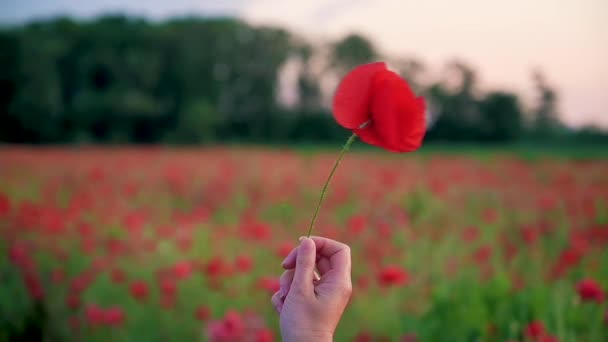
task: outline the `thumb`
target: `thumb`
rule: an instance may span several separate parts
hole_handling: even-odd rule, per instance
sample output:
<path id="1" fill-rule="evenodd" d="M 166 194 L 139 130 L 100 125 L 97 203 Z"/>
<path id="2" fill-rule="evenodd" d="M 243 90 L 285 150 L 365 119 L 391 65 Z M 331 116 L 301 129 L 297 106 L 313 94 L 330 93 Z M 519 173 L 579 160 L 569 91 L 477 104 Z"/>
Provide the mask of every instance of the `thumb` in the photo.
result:
<path id="1" fill-rule="evenodd" d="M 306 295 L 313 293 L 313 277 L 316 261 L 316 247 L 314 241 L 306 237 L 302 237 L 300 243 L 297 255 L 295 272 L 292 284 L 292 289 L 295 289 Z"/>

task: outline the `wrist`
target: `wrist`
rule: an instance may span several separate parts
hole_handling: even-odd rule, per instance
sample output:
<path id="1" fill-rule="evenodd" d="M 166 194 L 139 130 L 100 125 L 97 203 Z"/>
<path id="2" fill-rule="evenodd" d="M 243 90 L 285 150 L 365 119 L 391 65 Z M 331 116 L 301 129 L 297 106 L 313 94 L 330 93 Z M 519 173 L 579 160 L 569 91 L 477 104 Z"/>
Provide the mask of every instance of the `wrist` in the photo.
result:
<path id="1" fill-rule="evenodd" d="M 306 331 L 302 332 L 293 332 L 286 334 L 282 334 L 282 342 L 308 342 L 312 341 L 317 342 L 333 342 L 333 334 L 328 332 L 317 332 Z"/>

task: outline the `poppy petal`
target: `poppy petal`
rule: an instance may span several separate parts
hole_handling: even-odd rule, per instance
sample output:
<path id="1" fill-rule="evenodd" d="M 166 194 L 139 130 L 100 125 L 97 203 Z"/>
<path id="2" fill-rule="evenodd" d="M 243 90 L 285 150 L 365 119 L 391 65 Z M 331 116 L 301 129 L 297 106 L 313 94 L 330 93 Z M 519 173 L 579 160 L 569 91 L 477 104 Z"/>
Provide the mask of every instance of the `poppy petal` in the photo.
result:
<path id="1" fill-rule="evenodd" d="M 360 66 L 354 69 L 345 76 L 339 85 L 334 96 L 333 103 L 333 113 L 336 120 L 340 125 L 348 129 L 356 129 L 362 124 L 369 120 L 370 116 L 369 108 L 371 99 L 372 83 L 375 75 L 379 72 L 386 70 L 386 65 L 382 62 L 377 62 Z"/>
<path id="2" fill-rule="evenodd" d="M 372 118 L 377 135 L 385 145 L 381 146 L 392 151 L 406 152 L 415 150 L 420 146 L 425 129 L 424 110 L 424 102 L 420 98 L 416 98 L 409 86 L 401 77 L 393 72 L 386 70 L 376 76 L 374 83 L 373 95 L 373 102 L 371 106 Z"/>

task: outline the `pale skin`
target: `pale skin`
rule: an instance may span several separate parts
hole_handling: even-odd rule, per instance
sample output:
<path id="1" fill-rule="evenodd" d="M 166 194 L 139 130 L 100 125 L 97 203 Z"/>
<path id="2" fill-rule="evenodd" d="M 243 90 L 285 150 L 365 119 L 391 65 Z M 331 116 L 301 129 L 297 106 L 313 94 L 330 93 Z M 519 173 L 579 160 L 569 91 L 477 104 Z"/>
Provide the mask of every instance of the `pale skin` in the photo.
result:
<path id="1" fill-rule="evenodd" d="M 280 325 L 282 340 L 286 342 L 315 341 L 332 341 L 338 323 L 349 301 L 352 292 L 351 271 L 351 259 L 350 248 L 346 245 L 327 238 L 313 236 L 310 238 L 300 237 L 300 245 L 291 251 L 282 264 L 285 270 L 280 279 L 280 290 L 273 295 L 272 302 L 280 317 Z"/>

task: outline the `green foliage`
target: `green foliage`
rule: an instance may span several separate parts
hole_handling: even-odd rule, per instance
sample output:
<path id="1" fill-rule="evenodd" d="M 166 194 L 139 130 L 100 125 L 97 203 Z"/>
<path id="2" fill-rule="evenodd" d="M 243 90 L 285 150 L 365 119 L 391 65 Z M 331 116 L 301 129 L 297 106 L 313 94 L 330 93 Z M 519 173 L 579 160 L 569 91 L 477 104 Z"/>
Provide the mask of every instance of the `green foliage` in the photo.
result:
<path id="1" fill-rule="evenodd" d="M 525 138 L 581 140 L 594 143 L 607 141 L 605 133 L 591 128 L 578 134 L 566 131 L 557 120 L 558 95 L 539 72 L 535 74 L 538 102 L 528 114 L 523 111 L 515 94 L 502 91 L 485 94 L 478 89 L 474 67 L 459 61 L 448 64 L 449 78 L 433 84 L 425 84 L 424 63 L 412 58 L 383 56 L 365 36 L 351 34 L 326 46 L 306 40 L 281 28 L 253 26 L 232 18 L 186 18 L 157 22 L 122 16 L 107 16 L 88 21 L 75 21 L 67 17 L 33 22 L 22 26 L 0 28 L 0 141 L 14 143 L 150 143 L 192 144 L 237 141 L 275 143 L 343 141 L 345 134 L 329 114 L 324 102 L 323 80 L 340 77 L 357 65 L 385 58 L 409 82 L 416 93 L 426 95 L 431 125 L 427 140 L 503 142 Z M 286 108 L 279 104 L 280 75 L 290 60 L 298 63 L 292 91 L 296 93 L 297 103 Z M 527 126 L 522 118 L 530 118 Z"/>

